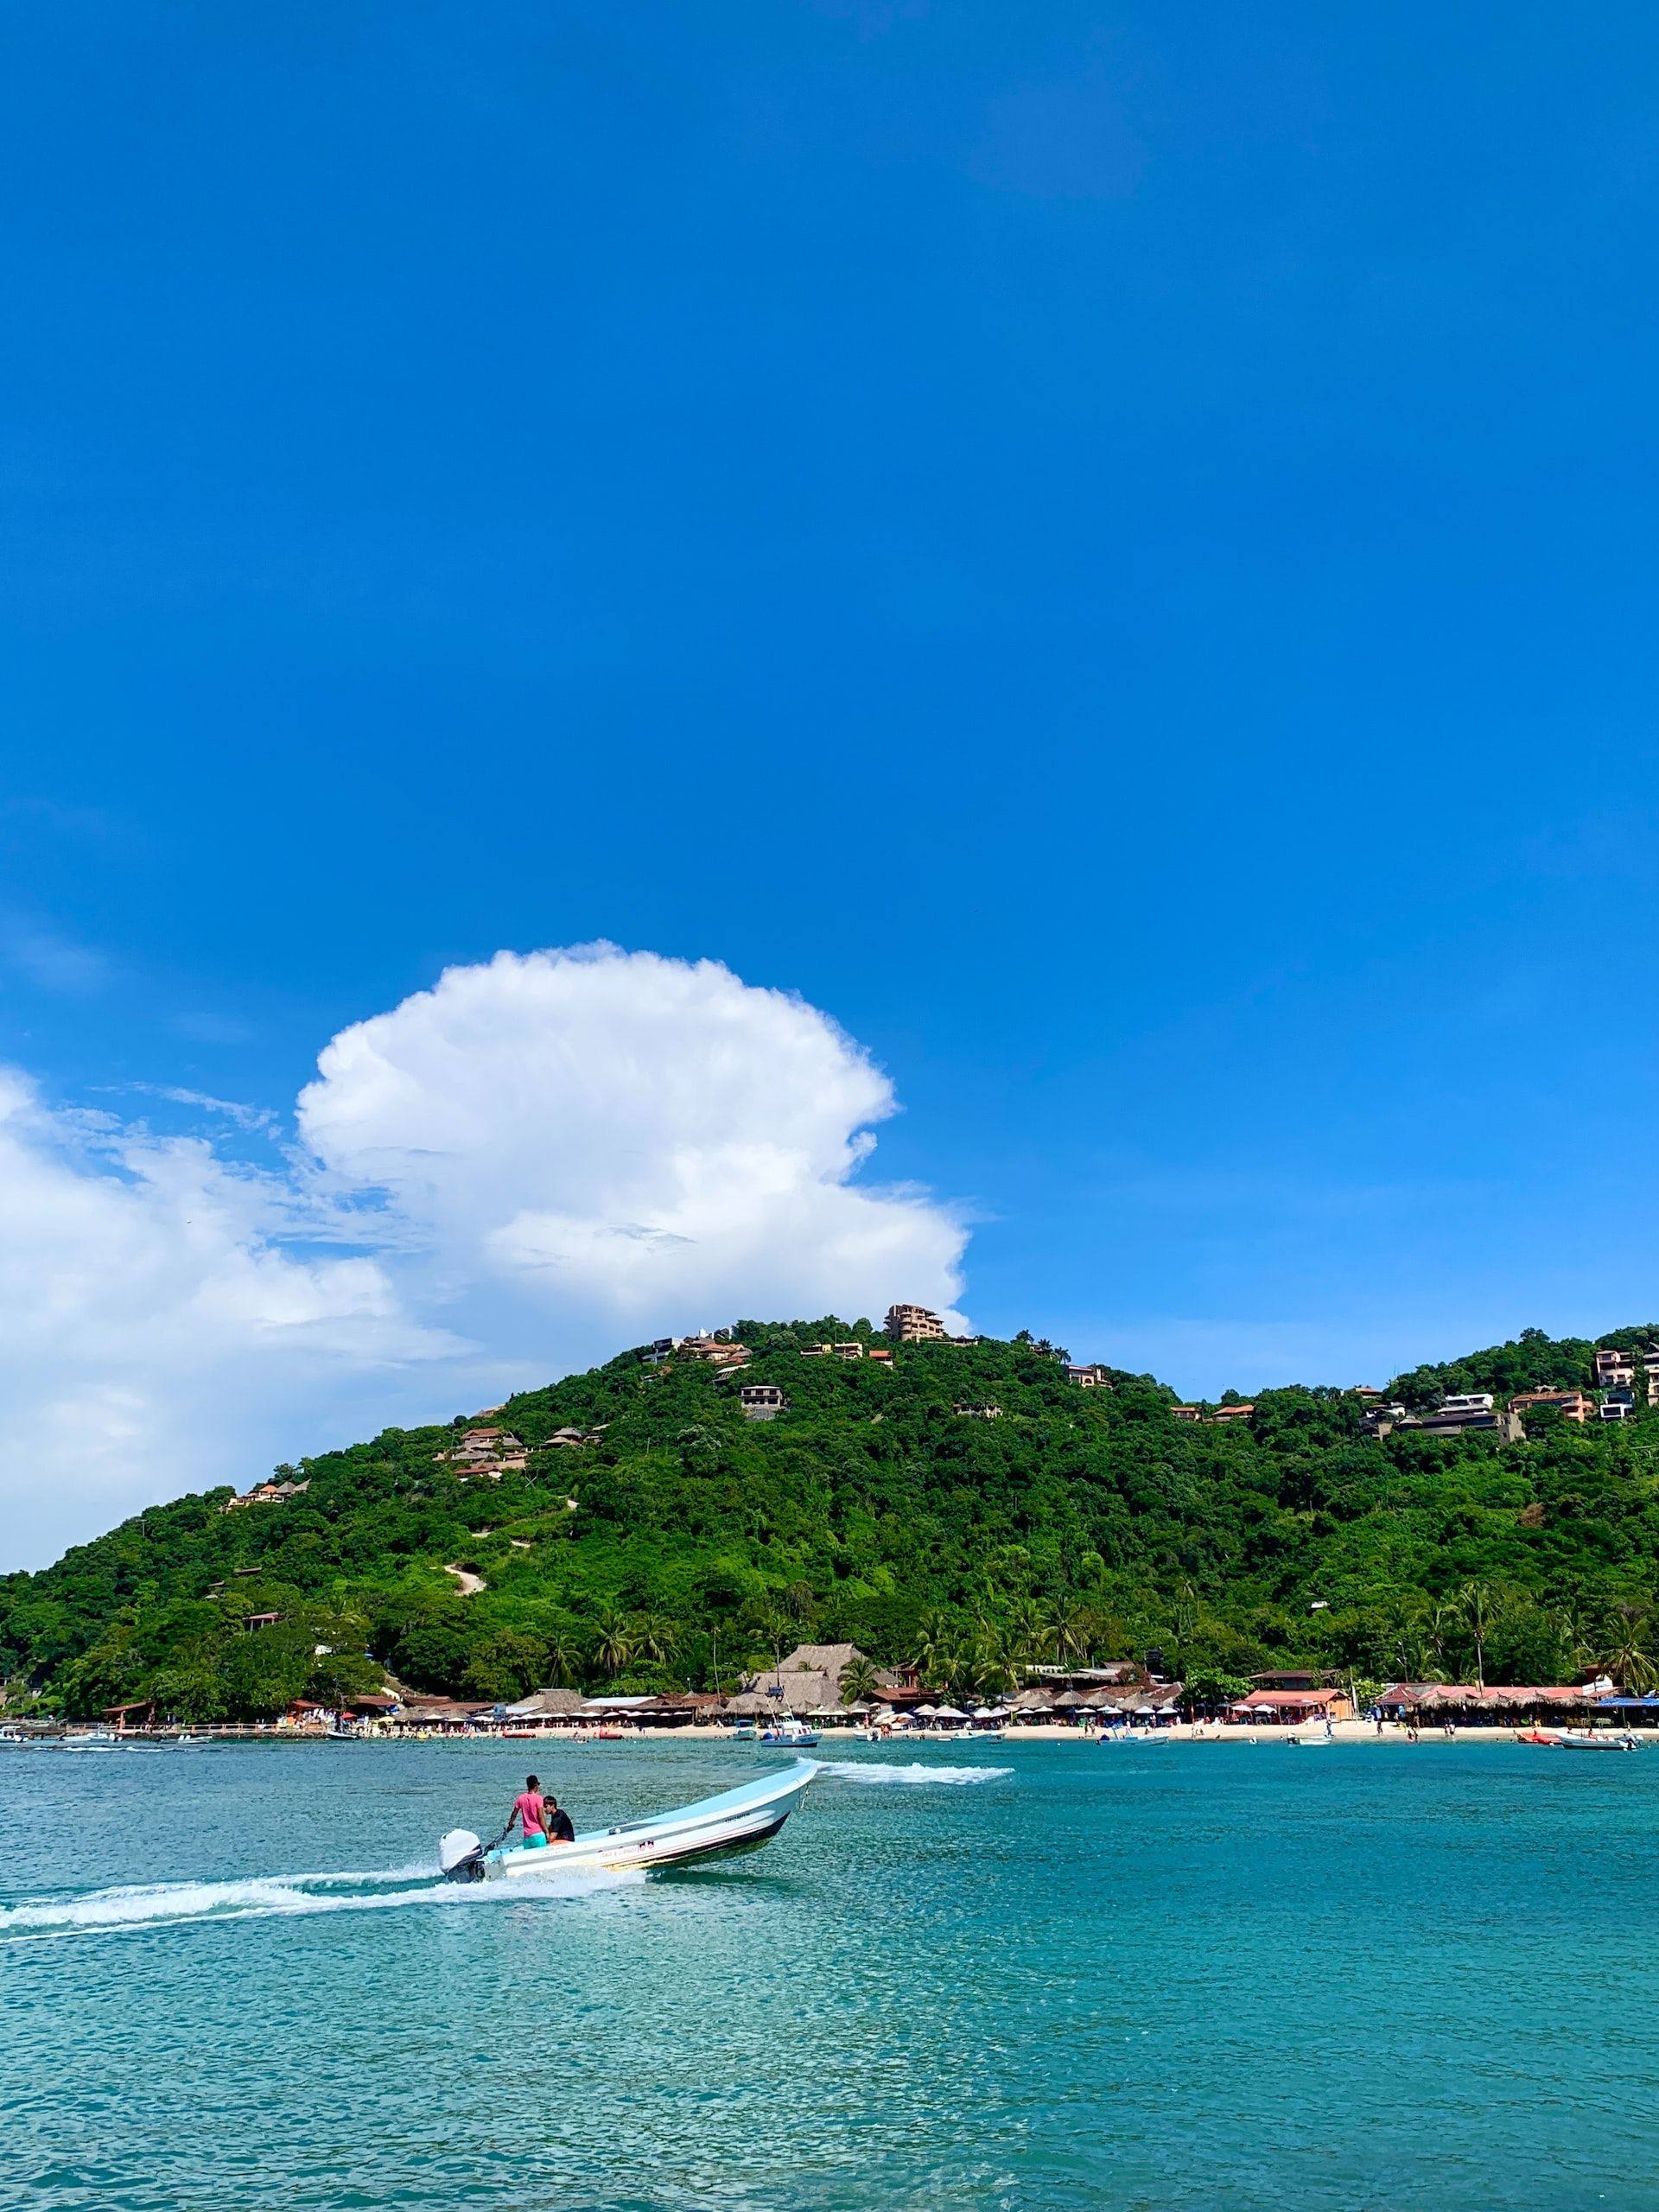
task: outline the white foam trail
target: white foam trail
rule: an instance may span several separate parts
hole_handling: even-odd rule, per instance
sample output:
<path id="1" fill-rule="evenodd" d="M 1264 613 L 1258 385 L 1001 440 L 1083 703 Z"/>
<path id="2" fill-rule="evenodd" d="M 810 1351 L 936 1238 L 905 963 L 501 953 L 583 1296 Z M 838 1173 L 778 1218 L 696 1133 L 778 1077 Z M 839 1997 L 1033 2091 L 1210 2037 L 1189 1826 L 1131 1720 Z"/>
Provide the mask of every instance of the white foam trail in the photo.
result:
<path id="1" fill-rule="evenodd" d="M 474 1885 L 456 1885 L 436 1879 L 429 1865 L 378 1873 L 247 1878 L 223 1882 L 190 1882 L 110 1888 L 80 1895 L 37 1898 L 0 1909 L 0 1945 L 81 1935 L 127 1932 L 271 1916 L 293 1916 L 435 1904 L 451 1905 L 571 1900 L 644 1881 L 644 1871 L 590 1873 Z M 341 1885 L 406 1881 L 410 1874 L 424 1878 L 418 1887 L 373 1890 L 353 1897 L 315 1893 Z"/>
<path id="2" fill-rule="evenodd" d="M 900 1766 L 890 1764 L 831 1761 L 820 1763 L 820 1772 L 858 1783 L 916 1785 L 938 1784 L 958 1786 L 984 1783 L 1009 1777 L 1014 1770 L 1005 1767 L 957 1767 L 916 1764 Z"/>

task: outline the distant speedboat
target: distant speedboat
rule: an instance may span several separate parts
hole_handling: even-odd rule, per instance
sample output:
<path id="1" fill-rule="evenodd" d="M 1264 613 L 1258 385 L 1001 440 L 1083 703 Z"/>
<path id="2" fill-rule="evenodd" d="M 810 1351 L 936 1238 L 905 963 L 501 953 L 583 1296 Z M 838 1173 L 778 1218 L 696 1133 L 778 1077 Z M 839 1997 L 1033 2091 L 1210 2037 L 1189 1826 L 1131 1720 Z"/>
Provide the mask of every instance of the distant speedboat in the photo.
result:
<path id="1" fill-rule="evenodd" d="M 683 1808 L 575 1838 L 570 1844 L 503 1848 L 504 1838 L 487 1847 L 467 1830 L 451 1831 L 439 1841 L 439 1863 L 445 1878 L 461 1883 L 528 1876 L 546 1879 L 575 1872 L 656 1869 L 757 1849 L 777 1834 L 819 1770 L 816 1762 L 801 1759 L 780 1773 L 769 1774 Z"/>

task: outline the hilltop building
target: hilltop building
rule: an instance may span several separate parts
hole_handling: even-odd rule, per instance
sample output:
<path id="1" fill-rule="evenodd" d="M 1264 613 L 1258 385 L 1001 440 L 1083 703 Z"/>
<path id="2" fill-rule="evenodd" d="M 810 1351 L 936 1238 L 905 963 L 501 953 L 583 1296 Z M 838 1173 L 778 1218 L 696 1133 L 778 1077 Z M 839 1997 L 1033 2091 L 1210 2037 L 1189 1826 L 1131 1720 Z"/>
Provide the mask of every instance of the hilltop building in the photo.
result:
<path id="1" fill-rule="evenodd" d="M 732 1340 L 729 1329 L 682 1338 L 675 1348 L 679 1356 L 718 1368 L 734 1368 L 747 1364 L 753 1356 L 748 1348 Z"/>
<path id="2" fill-rule="evenodd" d="M 782 1389 L 774 1385 L 760 1383 L 740 1386 L 740 1402 L 746 1419 L 760 1421 L 774 1419 L 787 1408 L 788 1402 Z"/>
<path id="3" fill-rule="evenodd" d="M 1559 1409 L 1564 1418 L 1580 1425 L 1586 1423 L 1594 1409 L 1594 1402 L 1586 1392 L 1576 1389 L 1539 1390 L 1517 1394 L 1510 1400 L 1510 1411 L 1521 1414 L 1533 1408 L 1552 1407 Z"/>
<path id="4" fill-rule="evenodd" d="M 1112 1389 L 1110 1372 L 1103 1363 L 1094 1363 L 1086 1364 L 1066 1365 L 1063 1371 L 1068 1380 L 1084 1388 Z"/>
<path id="5" fill-rule="evenodd" d="M 902 1344 L 945 1340 L 947 1333 L 937 1313 L 916 1305 L 895 1304 L 889 1309 L 885 1323 L 886 1333 Z"/>
<path id="6" fill-rule="evenodd" d="M 309 1478 L 300 1483 L 289 1481 L 264 1483 L 254 1486 L 249 1492 L 234 1497 L 219 1508 L 221 1514 L 257 1506 L 283 1504 L 309 1489 Z"/>

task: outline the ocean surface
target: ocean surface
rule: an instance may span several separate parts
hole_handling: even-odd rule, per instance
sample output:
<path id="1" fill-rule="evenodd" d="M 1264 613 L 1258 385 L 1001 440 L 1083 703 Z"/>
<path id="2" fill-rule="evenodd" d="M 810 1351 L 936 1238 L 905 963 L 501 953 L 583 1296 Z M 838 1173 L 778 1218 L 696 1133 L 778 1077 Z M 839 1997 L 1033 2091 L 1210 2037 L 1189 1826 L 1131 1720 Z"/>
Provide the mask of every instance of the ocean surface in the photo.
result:
<path id="1" fill-rule="evenodd" d="M 1238 2212 L 1244 2209 L 1659 2207 L 1659 1749 L 1605 1758 L 1437 1741 L 1294 1750 L 1281 1744 L 844 1747 L 775 1843 L 760 1853 L 680 1876 L 454 1890 L 434 1880 L 435 1837 L 451 1825 L 499 1829 L 527 1765 L 525 1745 L 263 1745 L 187 1751 L 0 1752 L 0 2205 L 57 2212 L 543 2206 L 634 2212 L 863 2212 L 988 2207 Z M 748 1745 L 535 1746 L 532 1763 L 586 1827 L 690 1799 L 787 1759 Z"/>

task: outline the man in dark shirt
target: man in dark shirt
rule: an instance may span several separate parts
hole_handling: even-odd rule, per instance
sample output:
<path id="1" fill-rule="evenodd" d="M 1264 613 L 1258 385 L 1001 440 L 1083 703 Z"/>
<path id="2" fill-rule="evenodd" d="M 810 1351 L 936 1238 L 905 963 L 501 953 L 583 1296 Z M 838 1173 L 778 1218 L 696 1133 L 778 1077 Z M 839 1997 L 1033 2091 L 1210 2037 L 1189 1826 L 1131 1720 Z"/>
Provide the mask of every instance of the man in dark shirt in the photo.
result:
<path id="1" fill-rule="evenodd" d="M 543 1825 L 550 1845 L 574 1842 L 575 1833 L 569 1815 L 560 1808 L 556 1798 L 548 1794 L 543 1800 Z"/>

